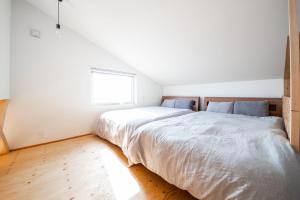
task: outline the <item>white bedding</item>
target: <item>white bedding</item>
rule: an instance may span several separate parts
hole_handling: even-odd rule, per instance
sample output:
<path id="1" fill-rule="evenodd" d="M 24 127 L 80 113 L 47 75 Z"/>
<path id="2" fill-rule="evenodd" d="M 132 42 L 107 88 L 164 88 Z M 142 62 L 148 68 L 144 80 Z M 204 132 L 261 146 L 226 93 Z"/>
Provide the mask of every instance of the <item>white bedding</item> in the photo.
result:
<path id="1" fill-rule="evenodd" d="M 163 107 L 142 107 L 140 108 L 129 109 L 123 110 L 118 110 L 106 112 L 101 115 L 97 126 L 96 133 L 101 137 L 121 147 L 122 149 L 126 147 L 128 136 L 132 134 L 134 130 L 135 130 L 142 125 L 153 121 L 170 117 L 178 116 L 186 114 L 193 112 L 188 109 L 179 109 Z"/>
<path id="2" fill-rule="evenodd" d="M 282 119 L 274 117 L 261 118 L 238 115 L 203 112 L 199 112 L 148 123 L 140 127 L 129 137 L 127 155 L 131 164 L 141 163 L 152 171 L 158 174 L 166 180 L 180 188 L 186 190 L 199 199 L 244 199 L 296 200 L 300 200 L 300 168 L 299 157 L 294 152 L 290 145 L 282 128 Z"/>

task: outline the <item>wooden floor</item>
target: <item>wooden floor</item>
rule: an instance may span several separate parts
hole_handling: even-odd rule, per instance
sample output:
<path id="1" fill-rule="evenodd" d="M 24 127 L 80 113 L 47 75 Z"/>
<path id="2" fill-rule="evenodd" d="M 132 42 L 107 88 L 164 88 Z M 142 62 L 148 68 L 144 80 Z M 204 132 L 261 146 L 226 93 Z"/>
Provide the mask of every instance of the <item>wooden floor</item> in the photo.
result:
<path id="1" fill-rule="evenodd" d="M 98 200 L 141 200 L 145 199 L 152 200 L 190 200 L 194 198 L 186 192 L 179 189 L 174 186 L 169 184 L 161 178 L 140 165 L 128 168 L 126 159 L 119 148 L 95 136 L 91 135 L 59 142 L 53 143 L 16 151 L 4 156 L 0 156 L 0 200 L 7 200 L 87 200 L 91 199 Z"/>

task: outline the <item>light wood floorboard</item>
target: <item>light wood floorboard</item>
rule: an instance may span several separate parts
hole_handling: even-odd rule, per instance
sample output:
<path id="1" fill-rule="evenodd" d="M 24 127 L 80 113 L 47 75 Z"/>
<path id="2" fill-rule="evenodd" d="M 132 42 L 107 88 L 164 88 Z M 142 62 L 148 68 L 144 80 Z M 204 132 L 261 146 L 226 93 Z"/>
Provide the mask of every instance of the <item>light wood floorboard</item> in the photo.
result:
<path id="1" fill-rule="evenodd" d="M 168 183 L 158 176 L 151 172 L 141 165 L 139 165 L 128 168 L 126 159 L 119 148 L 95 136 L 92 135 L 68 140 L 15 151 L 0 157 L 0 199 L 5 200 L 104 200 L 189 200 L 195 199 L 185 191 L 183 191 Z"/>

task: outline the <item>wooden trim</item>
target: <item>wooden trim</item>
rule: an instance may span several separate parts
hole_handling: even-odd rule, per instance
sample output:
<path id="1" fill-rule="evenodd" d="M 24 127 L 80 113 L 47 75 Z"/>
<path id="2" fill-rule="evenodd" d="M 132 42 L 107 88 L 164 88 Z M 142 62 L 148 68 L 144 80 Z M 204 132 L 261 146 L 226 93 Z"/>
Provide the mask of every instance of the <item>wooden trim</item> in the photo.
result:
<path id="1" fill-rule="evenodd" d="M 252 98 L 234 97 L 205 97 L 204 100 L 204 110 L 206 110 L 209 103 L 210 102 L 226 102 L 245 101 L 268 101 L 269 103 L 269 112 L 270 116 L 282 116 L 282 99 L 280 98 Z"/>
<path id="2" fill-rule="evenodd" d="M 3 131 L 3 129 L 5 118 L 7 108 L 8 104 L 8 100 L 0 100 L 0 155 L 1 155 L 5 154 L 9 152 L 9 149 L 7 141 Z"/>
<path id="3" fill-rule="evenodd" d="M 88 134 L 77 135 L 79 136 L 70 137 L 62 139 L 52 141 L 38 144 L 28 146 L 12 149 L 10 150 L 12 151 L 16 151 L 24 149 L 26 149 L 39 146 L 53 143 L 61 142 L 66 140 L 78 138 L 90 135 L 94 135 L 94 133 L 86 133 Z"/>
<path id="4" fill-rule="evenodd" d="M 196 111 L 200 111 L 200 97 L 190 96 L 162 96 L 161 103 L 166 99 L 182 99 L 193 100 L 195 103 L 192 110 L 198 112 Z"/>

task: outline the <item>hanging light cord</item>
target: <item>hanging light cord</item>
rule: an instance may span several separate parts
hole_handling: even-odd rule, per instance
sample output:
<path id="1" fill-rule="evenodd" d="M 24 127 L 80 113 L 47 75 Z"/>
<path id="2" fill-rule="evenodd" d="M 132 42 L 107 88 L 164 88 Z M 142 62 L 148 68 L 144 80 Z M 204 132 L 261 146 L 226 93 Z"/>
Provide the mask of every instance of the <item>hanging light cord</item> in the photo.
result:
<path id="1" fill-rule="evenodd" d="M 58 1 L 58 24 L 60 24 L 60 20 L 59 22 L 60 18 L 60 1 Z"/>
<path id="2" fill-rule="evenodd" d="M 62 1 L 63 0 L 58 0 L 58 23 L 56 24 L 56 28 L 59 29 L 60 29 L 60 4 Z"/>

